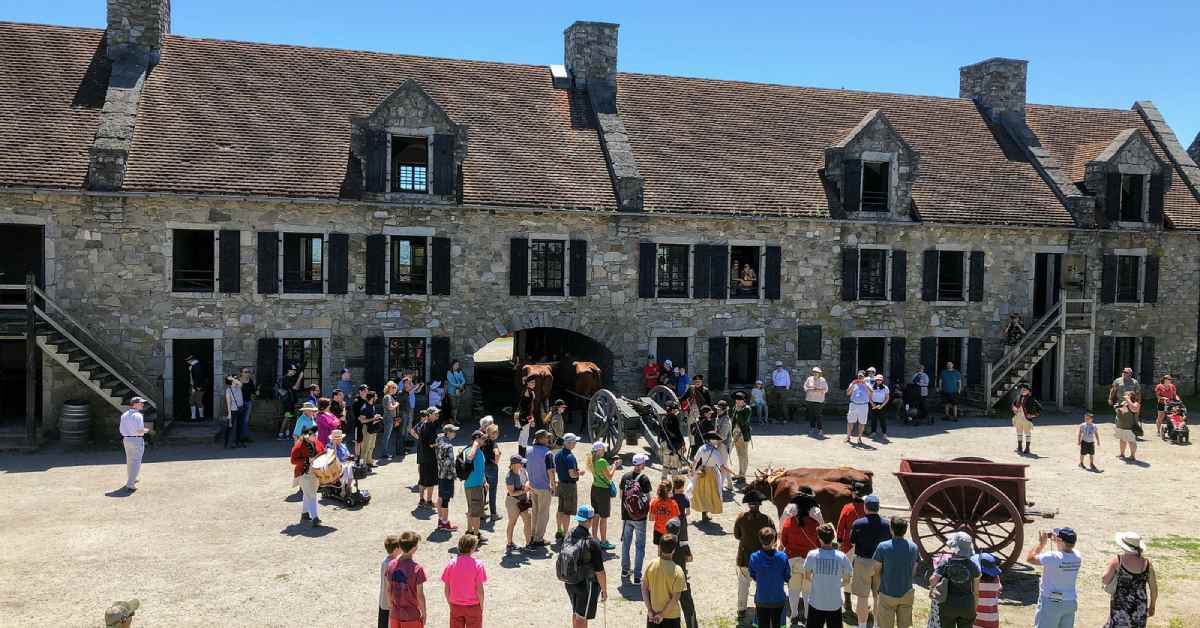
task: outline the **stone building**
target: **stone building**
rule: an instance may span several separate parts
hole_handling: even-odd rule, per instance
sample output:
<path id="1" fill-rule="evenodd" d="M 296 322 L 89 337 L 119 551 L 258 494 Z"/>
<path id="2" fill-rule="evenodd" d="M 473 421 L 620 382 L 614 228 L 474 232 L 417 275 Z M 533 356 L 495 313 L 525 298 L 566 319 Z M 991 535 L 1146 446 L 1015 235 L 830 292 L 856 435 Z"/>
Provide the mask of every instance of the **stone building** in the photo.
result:
<path id="1" fill-rule="evenodd" d="M 215 380 L 247 364 L 267 383 L 293 360 L 326 389 L 343 365 L 374 385 L 401 368 L 435 379 L 457 358 L 471 374 L 473 352 L 511 331 L 528 353 L 553 341 L 601 364 L 613 389 L 633 391 L 648 353 L 686 365 L 720 390 L 748 386 L 782 361 L 797 379 L 821 364 L 834 387 L 868 364 L 899 377 L 952 360 L 963 368 L 978 404 L 996 401 L 1023 377 L 1046 399 L 1079 405 L 1098 395 L 1122 365 L 1147 383 L 1168 372 L 1194 391 L 1200 285 L 1200 169 L 1149 100 L 1119 110 L 1026 103 L 1026 61 L 994 58 L 960 68 L 960 98 L 873 93 L 617 72 L 618 25 L 577 21 L 564 32 L 564 59 L 537 66 L 202 39 L 171 35 L 169 0 L 109 0 L 107 30 L 0 23 L 0 72 L 11 84 L 0 95 L 0 219 L 6 312 L 2 417 L 20 417 L 33 405 L 28 432 L 54 433 L 63 400 L 84 395 L 113 416 L 135 391 L 149 395 L 164 417 L 178 416 L 189 384 L 181 358 L 196 354 Z M 36 314 L 37 373 L 27 371 L 25 274 L 32 272 L 46 299 Z M 1001 333 L 1010 313 L 1022 313 L 1032 340 L 1006 354 Z"/>

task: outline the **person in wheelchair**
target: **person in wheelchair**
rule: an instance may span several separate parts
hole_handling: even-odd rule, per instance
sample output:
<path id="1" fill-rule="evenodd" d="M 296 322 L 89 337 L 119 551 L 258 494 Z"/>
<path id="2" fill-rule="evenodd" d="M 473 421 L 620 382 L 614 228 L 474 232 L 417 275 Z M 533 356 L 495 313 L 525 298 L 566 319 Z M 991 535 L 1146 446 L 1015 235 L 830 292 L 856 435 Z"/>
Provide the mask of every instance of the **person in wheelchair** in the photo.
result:
<path id="1" fill-rule="evenodd" d="M 355 457 L 350 452 L 348 447 L 343 442 L 346 435 L 339 429 L 335 429 L 330 434 L 330 446 L 335 452 L 336 457 L 341 464 L 340 489 L 340 493 L 343 498 L 348 498 L 351 492 L 351 485 L 354 478 Z"/>
<path id="2" fill-rule="evenodd" d="M 1164 422 L 1163 439 L 1175 444 L 1183 444 L 1189 442 L 1189 429 L 1186 422 L 1186 407 L 1180 402 L 1168 403 L 1166 420 Z"/>

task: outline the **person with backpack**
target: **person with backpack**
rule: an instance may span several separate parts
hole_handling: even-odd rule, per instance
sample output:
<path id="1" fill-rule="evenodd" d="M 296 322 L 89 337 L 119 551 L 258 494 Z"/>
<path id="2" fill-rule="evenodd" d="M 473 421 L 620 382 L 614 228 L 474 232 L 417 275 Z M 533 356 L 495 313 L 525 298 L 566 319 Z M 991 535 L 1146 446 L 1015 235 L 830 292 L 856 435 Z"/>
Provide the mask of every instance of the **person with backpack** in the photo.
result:
<path id="1" fill-rule="evenodd" d="M 981 573 L 980 569 L 971 559 L 974 553 L 971 538 L 964 532 L 955 532 L 948 537 L 947 547 L 956 554 L 938 566 L 929 580 L 930 593 L 939 603 L 938 615 L 941 628 L 971 628 L 975 620 Z"/>
<path id="2" fill-rule="evenodd" d="M 479 531 L 481 519 L 484 514 L 488 490 L 485 479 L 485 469 L 486 463 L 483 449 L 484 433 L 477 430 L 472 435 L 472 444 L 461 451 L 460 456 L 456 461 L 456 475 L 458 479 L 463 481 L 468 507 L 467 517 L 468 521 L 467 532 L 476 536 L 483 543 L 483 538 Z"/>
<path id="3" fill-rule="evenodd" d="M 534 444 L 529 448 L 526 466 L 532 491 L 533 540 L 529 547 L 536 548 L 546 546 L 545 536 L 549 520 L 553 493 L 556 488 L 557 482 L 552 453 L 547 445 L 550 435 L 546 429 L 539 429 L 534 436 Z"/>
<path id="4" fill-rule="evenodd" d="M 634 585 L 640 583 L 645 551 L 646 526 L 652 487 L 650 479 L 645 475 L 644 471 L 649 459 L 646 454 L 638 453 L 633 458 L 633 469 L 626 473 L 619 482 L 619 493 L 621 501 L 622 527 L 621 541 L 622 545 L 622 582 L 632 577 Z M 631 544 L 634 545 L 635 558 L 632 563 L 633 570 L 631 573 Z"/>
<path id="5" fill-rule="evenodd" d="M 607 601 L 607 586 L 603 560 L 603 550 L 588 530 L 595 513 L 591 506 L 585 504 L 578 507 L 573 519 L 578 524 L 564 540 L 556 561 L 556 576 L 564 583 L 572 609 L 572 628 L 587 628 L 589 620 L 595 618 L 599 601 Z"/>
<path id="6" fill-rule="evenodd" d="M 458 527 L 450 523 L 448 516 L 450 502 L 454 494 L 455 482 L 457 477 L 453 444 L 453 440 L 459 429 L 457 425 L 448 424 L 442 427 L 442 434 L 437 437 L 436 444 L 436 456 L 438 472 L 438 500 L 437 509 L 439 530 L 456 531 Z"/>

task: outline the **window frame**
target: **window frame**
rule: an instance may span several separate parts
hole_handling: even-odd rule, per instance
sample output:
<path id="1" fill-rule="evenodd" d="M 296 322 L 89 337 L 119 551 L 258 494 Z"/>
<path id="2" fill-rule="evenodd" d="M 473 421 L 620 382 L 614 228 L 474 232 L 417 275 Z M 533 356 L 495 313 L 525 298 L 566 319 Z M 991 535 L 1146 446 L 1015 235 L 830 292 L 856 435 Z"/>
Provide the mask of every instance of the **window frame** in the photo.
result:
<path id="1" fill-rule="evenodd" d="M 880 159 L 876 154 L 873 159 L 864 154 L 861 159 L 862 165 L 862 175 L 859 179 L 859 207 L 856 211 L 868 214 L 878 214 L 885 215 L 891 213 L 892 181 L 892 159 Z M 883 207 L 868 209 L 866 205 L 866 174 L 868 165 L 882 166 L 884 177 Z"/>
<path id="2" fill-rule="evenodd" d="M 571 255 L 570 246 L 570 236 L 563 234 L 548 234 L 532 233 L 527 235 L 526 286 L 526 295 L 533 299 L 558 300 L 567 298 L 569 294 L 570 274 L 570 259 Z M 534 242 L 558 243 L 562 246 L 562 261 L 561 288 L 557 291 L 542 290 L 537 292 L 534 291 Z"/>
<path id="3" fill-rule="evenodd" d="M 655 276 L 654 280 L 655 298 L 664 299 L 687 299 L 692 297 L 693 262 L 694 245 L 689 243 L 655 242 Z M 662 294 L 661 269 L 659 263 L 664 247 L 683 247 L 683 294 Z"/>
<path id="4" fill-rule="evenodd" d="M 1130 172 L 1121 172 L 1121 192 L 1118 224 L 1124 223 L 1134 225 L 1147 222 L 1148 214 L 1148 175 L 1144 173 Z M 1137 219 L 1128 219 L 1125 214 L 1127 209 L 1125 203 L 1127 197 L 1125 193 L 1127 182 L 1137 181 L 1136 199 L 1138 204 L 1137 213 Z"/>
<path id="5" fill-rule="evenodd" d="M 761 364 L 763 360 L 765 344 L 765 339 L 764 335 L 756 331 L 735 332 L 724 332 L 725 345 L 724 349 L 725 353 L 724 367 L 725 373 L 725 390 L 744 387 L 753 387 L 755 381 L 751 381 L 747 384 L 734 384 L 731 379 L 732 363 L 732 348 L 734 341 L 752 341 L 756 342 L 754 370 L 754 379 L 761 379 L 763 375 L 761 371 Z M 694 368 L 688 371 L 693 374 L 697 372 Z"/>
<path id="6" fill-rule="evenodd" d="M 1108 375 L 1106 381 L 1110 381 L 1114 380 L 1121 375 L 1123 369 L 1126 365 L 1134 371 L 1134 378 L 1144 383 L 1140 370 L 1141 369 L 1142 343 L 1141 337 L 1124 335 L 1113 335 L 1112 363 L 1114 372 Z M 1132 343 L 1133 352 L 1132 359 L 1128 362 L 1123 364 L 1118 358 L 1121 352 L 1119 346 L 1123 341 Z"/>
<path id="7" fill-rule="evenodd" d="M 727 278 L 729 282 L 726 303 L 751 303 L 763 301 L 765 297 L 765 285 L 766 243 L 762 241 L 731 240 L 725 245 L 728 249 L 728 260 L 731 267 L 734 260 L 734 248 L 749 248 L 756 249 L 757 253 L 756 283 L 754 296 L 735 296 L 735 279 L 731 276 Z"/>
<path id="8" fill-rule="evenodd" d="M 392 351 L 391 346 L 393 341 L 408 341 L 417 340 L 422 342 L 424 359 L 419 376 L 420 382 L 427 383 L 430 376 L 431 359 L 430 355 L 431 345 L 431 334 L 426 330 L 420 330 L 409 329 L 407 330 L 384 333 L 385 345 L 385 367 L 386 379 L 401 382 L 395 378 L 395 366 L 392 361 Z"/>
<path id="9" fill-rule="evenodd" d="M 878 374 L 883 374 L 887 379 L 886 383 L 891 386 L 891 352 L 892 338 L 896 335 L 892 332 L 875 330 L 863 330 L 865 331 L 854 332 L 848 336 L 855 340 L 855 355 L 854 360 L 855 366 L 852 370 L 864 370 L 870 366 L 875 366 Z M 862 340 L 883 340 L 882 363 L 878 365 L 867 364 L 859 367 L 861 351 L 861 344 Z"/>
<path id="10" fill-rule="evenodd" d="M 316 232 L 306 229 L 277 230 L 279 241 L 279 265 L 277 270 L 279 279 L 279 295 L 295 295 L 322 296 L 328 294 L 328 262 L 329 232 Z M 286 263 L 287 255 L 287 245 L 289 237 L 296 238 L 306 238 L 311 241 L 319 237 L 321 244 L 321 277 L 319 281 L 319 289 L 313 290 L 303 290 L 289 289 L 288 284 Z M 305 280 L 312 283 L 314 280 Z M 302 247 L 301 251 L 302 255 L 304 251 Z"/>
<path id="11" fill-rule="evenodd" d="M 1113 299 L 1113 304 L 1144 304 L 1145 279 L 1146 267 L 1145 259 L 1147 255 L 1144 250 L 1117 250 L 1112 252 L 1117 260 L 1115 279 L 1116 289 Z M 1137 266 L 1137 274 L 1135 290 L 1136 294 L 1132 300 L 1121 298 L 1121 265 L 1122 259 L 1135 259 Z"/>
<path id="12" fill-rule="evenodd" d="M 171 253 L 171 260 L 168 266 L 168 280 L 169 290 L 173 296 L 182 297 L 207 297 L 220 295 L 220 230 L 209 226 L 166 224 L 171 239 L 169 246 Z M 204 232 L 211 233 L 212 237 L 213 256 L 212 273 L 212 290 L 176 290 L 176 283 L 176 257 L 174 253 L 177 231 Z"/>
<path id="13" fill-rule="evenodd" d="M 387 173 L 387 184 L 386 189 L 388 194 L 395 194 L 421 196 L 429 196 L 432 192 L 432 168 L 433 156 L 432 151 L 433 129 L 429 128 L 423 129 L 412 129 L 392 128 L 385 130 L 388 134 L 387 161 L 388 166 Z M 398 182 L 396 181 L 397 173 L 394 167 L 395 163 L 393 159 L 393 148 L 396 139 L 420 139 L 425 141 L 426 147 L 425 174 L 425 191 L 400 189 Z"/>
<path id="14" fill-rule="evenodd" d="M 859 252 L 857 259 L 857 267 L 854 303 L 859 304 L 889 304 L 893 302 L 891 293 L 892 275 L 892 265 L 893 247 L 889 245 L 861 244 L 856 247 Z M 862 250 L 880 250 L 885 251 L 884 260 L 884 283 L 883 287 L 884 297 L 877 299 L 871 298 L 865 299 L 862 296 L 863 259 Z"/>
<path id="15" fill-rule="evenodd" d="M 387 234 L 387 247 L 385 251 L 386 283 L 386 296 L 426 296 L 430 294 L 432 278 L 430 251 L 431 253 L 432 236 L 413 234 Z M 399 284 L 395 281 L 394 262 L 394 253 L 396 244 L 401 241 L 411 241 L 415 243 L 419 241 L 424 250 L 424 278 L 419 289 L 411 282 Z"/>
<path id="16" fill-rule="evenodd" d="M 970 286 L 970 254 L 968 250 L 954 247 L 940 247 L 935 249 L 938 255 L 938 267 L 937 280 L 935 284 L 935 304 L 969 304 Z M 953 253 L 961 256 L 961 266 L 962 280 L 961 297 L 957 299 L 948 299 L 942 297 L 942 257 L 943 253 Z"/>
<path id="17" fill-rule="evenodd" d="M 317 376 L 315 380 L 309 378 L 308 372 L 312 367 L 313 361 L 308 359 L 305 352 L 304 369 L 304 382 L 306 386 L 316 384 L 324 389 L 325 383 L 325 367 L 328 357 L 325 352 L 327 348 L 325 342 L 326 338 L 318 336 L 295 336 L 290 335 L 279 337 L 278 345 L 279 357 L 277 373 L 285 374 L 285 365 L 290 363 L 287 352 L 289 343 L 295 343 L 316 342 L 319 352 L 315 365 Z"/>

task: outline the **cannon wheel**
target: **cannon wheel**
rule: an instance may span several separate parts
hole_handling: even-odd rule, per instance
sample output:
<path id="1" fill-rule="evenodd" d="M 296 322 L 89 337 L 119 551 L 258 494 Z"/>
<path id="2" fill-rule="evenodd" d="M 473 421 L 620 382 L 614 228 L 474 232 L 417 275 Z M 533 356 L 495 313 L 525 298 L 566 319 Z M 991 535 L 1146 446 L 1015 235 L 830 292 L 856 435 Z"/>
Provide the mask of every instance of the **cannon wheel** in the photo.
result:
<path id="1" fill-rule="evenodd" d="M 646 395 L 665 410 L 669 403 L 673 403 L 678 404 L 679 400 L 675 392 L 667 386 L 660 385 L 655 387 Z"/>
<path id="2" fill-rule="evenodd" d="M 974 538 L 977 551 L 993 553 L 1006 571 L 1018 558 L 1023 544 L 1023 519 L 1021 513 L 1010 499 L 994 486 L 978 479 L 966 477 L 952 477 L 935 483 L 923 491 L 911 506 L 913 537 L 923 557 L 928 560 L 946 547 L 946 539 L 953 532 L 962 531 Z"/>
<path id="3" fill-rule="evenodd" d="M 591 397 L 588 407 L 588 425 L 592 441 L 598 440 L 605 443 L 608 455 L 618 455 L 622 445 L 623 431 L 622 421 L 617 406 L 617 399 L 613 392 L 606 389 L 600 389 Z"/>

